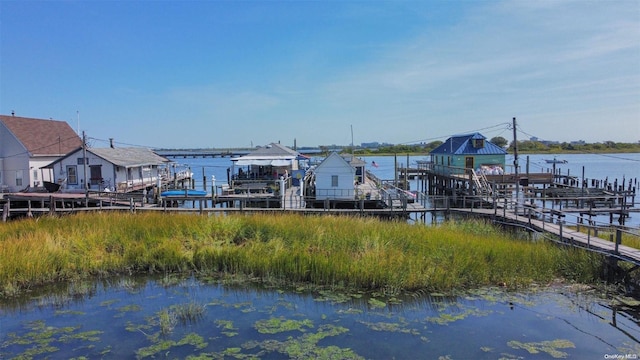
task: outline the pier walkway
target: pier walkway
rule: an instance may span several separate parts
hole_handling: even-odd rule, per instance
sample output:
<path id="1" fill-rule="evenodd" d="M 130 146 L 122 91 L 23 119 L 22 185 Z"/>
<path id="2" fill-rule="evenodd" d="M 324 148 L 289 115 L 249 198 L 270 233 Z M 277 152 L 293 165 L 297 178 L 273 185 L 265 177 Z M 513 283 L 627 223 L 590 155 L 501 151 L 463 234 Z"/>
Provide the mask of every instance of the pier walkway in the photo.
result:
<path id="1" fill-rule="evenodd" d="M 545 234 L 545 238 L 555 242 L 583 248 L 632 263 L 637 266 L 640 266 L 640 249 L 634 248 L 620 244 L 620 239 L 616 238 L 612 241 L 606 240 L 596 236 L 598 232 L 598 227 L 577 223 L 568 223 L 560 218 L 566 216 L 559 213 L 559 220 L 550 222 L 543 220 L 546 212 L 538 210 L 526 209 L 526 213 L 522 214 L 517 214 L 513 210 L 504 211 L 501 209 L 480 209 L 456 208 L 449 211 L 467 216 L 475 216 L 492 219 L 495 222 L 522 227 Z M 588 232 L 579 231 L 581 228 Z M 616 234 L 620 234 L 619 230 Z"/>

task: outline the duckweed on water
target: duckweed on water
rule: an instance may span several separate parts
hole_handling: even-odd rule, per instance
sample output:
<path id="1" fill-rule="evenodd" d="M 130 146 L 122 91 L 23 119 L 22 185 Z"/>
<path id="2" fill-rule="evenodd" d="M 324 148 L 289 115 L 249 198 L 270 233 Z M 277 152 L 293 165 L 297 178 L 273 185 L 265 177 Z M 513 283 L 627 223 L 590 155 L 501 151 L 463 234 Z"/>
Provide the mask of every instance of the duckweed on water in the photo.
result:
<path id="1" fill-rule="evenodd" d="M 116 310 L 121 313 L 130 312 L 137 312 L 142 310 L 142 307 L 139 305 L 135 304 L 131 304 L 131 305 L 120 307 Z"/>
<path id="2" fill-rule="evenodd" d="M 536 354 L 540 352 L 544 352 L 548 354 L 554 358 L 566 358 L 568 354 L 557 349 L 575 348 L 575 344 L 570 341 L 561 339 L 550 341 L 536 342 L 524 343 L 517 341 L 509 341 L 508 346 L 514 349 L 522 349 L 526 350 L 531 354 Z"/>
<path id="3" fill-rule="evenodd" d="M 447 325 L 453 322 L 463 320 L 470 316 L 477 316 L 475 317 L 483 316 L 487 316 L 491 314 L 491 311 L 485 310 L 484 311 L 476 308 L 472 308 L 470 309 L 463 309 L 463 311 L 454 312 L 441 312 L 438 317 L 432 317 L 426 318 L 429 322 L 440 325 Z"/>
<path id="4" fill-rule="evenodd" d="M 100 304 L 100 306 L 104 307 L 108 307 L 108 309 L 112 305 L 120 301 L 120 299 L 114 299 L 110 300 L 102 301 Z"/>
<path id="5" fill-rule="evenodd" d="M 28 332 L 22 336 L 12 333 L 7 334 L 8 340 L 0 344 L 0 349 L 5 349 L 15 345 L 23 346 L 32 346 L 23 352 L 15 355 L 16 358 L 22 358 L 29 359 L 41 355 L 52 354 L 59 350 L 56 344 L 69 344 L 77 342 L 90 342 L 94 343 L 100 341 L 99 335 L 103 333 L 102 331 L 95 331 L 76 332 L 81 326 L 73 327 L 63 327 L 59 328 L 51 326 L 47 326 L 44 321 L 39 320 L 27 323 L 26 326 Z M 0 359 L 2 356 L 2 352 L 0 352 Z"/>
<path id="6" fill-rule="evenodd" d="M 222 334 L 226 335 L 228 337 L 232 337 L 238 335 L 238 330 L 240 329 L 233 327 L 233 322 L 229 320 L 216 320 L 215 322 L 218 328 L 222 327 Z"/>
<path id="7" fill-rule="evenodd" d="M 284 332 L 293 331 L 297 331 L 306 332 L 305 328 L 313 328 L 313 323 L 310 319 L 300 320 L 301 321 L 295 320 L 285 319 L 281 317 L 277 318 L 272 318 L 264 320 L 259 320 L 255 322 L 254 326 L 258 332 L 265 334 L 274 334 Z"/>
<path id="8" fill-rule="evenodd" d="M 179 341 L 165 340 L 161 340 L 155 339 L 154 343 L 150 346 L 139 349 L 136 351 L 136 355 L 140 358 L 142 358 L 154 356 L 162 352 L 166 352 L 173 347 L 189 345 L 193 346 L 195 349 L 200 350 L 206 348 L 208 344 L 203 337 L 195 333 L 190 333 L 186 335 Z"/>
<path id="9" fill-rule="evenodd" d="M 370 329 L 375 331 L 386 332 L 394 332 L 406 334 L 410 334 L 418 336 L 422 334 L 417 329 L 408 327 L 409 323 L 404 319 L 401 318 L 399 322 L 395 323 L 385 322 L 375 322 L 358 321 Z"/>
<path id="10" fill-rule="evenodd" d="M 381 301 L 375 298 L 370 298 L 368 301 L 368 303 L 371 307 L 372 308 L 376 309 L 377 308 L 384 308 L 388 305 L 383 301 Z"/>
<path id="11" fill-rule="evenodd" d="M 286 355 L 290 358 L 297 359 L 333 359 L 356 360 L 365 359 L 348 348 L 341 348 L 336 346 L 320 347 L 317 345 L 319 341 L 327 337 L 340 335 L 349 331 L 347 328 L 326 324 L 319 327 L 317 332 L 305 334 L 297 338 L 290 337 L 286 341 L 268 340 L 260 342 L 254 341 L 247 342 L 242 347 L 247 350 L 260 349 L 262 350 L 253 356 L 260 357 L 266 352 L 277 352 Z M 254 358 L 252 355 L 247 358 Z"/>

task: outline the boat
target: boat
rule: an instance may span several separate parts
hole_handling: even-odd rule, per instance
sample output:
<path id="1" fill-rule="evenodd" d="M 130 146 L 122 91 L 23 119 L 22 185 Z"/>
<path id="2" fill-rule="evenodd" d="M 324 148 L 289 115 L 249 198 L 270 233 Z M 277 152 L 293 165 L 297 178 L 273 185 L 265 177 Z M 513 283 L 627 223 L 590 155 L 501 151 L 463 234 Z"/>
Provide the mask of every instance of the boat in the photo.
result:
<path id="1" fill-rule="evenodd" d="M 161 194 L 162 197 L 203 197 L 207 196 L 207 192 L 202 190 L 188 189 L 173 189 L 175 190 L 171 190 L 163 191 Z"/>
<path id="2" fill-rule="evenodd" d="M 43 186 L 48 192 L 53 193 L 59 191 L 61 186 L 60 184 L 47 181 L 43 181 Z"/>
<path id="3" fill-rule="evenodd" d="M 559 160 L 555 158 L 553 159 L 545 159 L 546 163 L 555 164 L 563 164 L 567 163 L 567 160 Z"/>

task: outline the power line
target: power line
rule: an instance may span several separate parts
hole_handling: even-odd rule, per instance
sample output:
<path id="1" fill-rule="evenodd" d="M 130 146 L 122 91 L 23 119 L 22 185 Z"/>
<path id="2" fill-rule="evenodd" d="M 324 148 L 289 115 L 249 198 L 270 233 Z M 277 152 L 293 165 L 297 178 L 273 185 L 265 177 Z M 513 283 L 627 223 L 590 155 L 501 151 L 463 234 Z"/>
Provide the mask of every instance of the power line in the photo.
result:
<path id="1" fill-rule="evenodd" d="M 43 149 L 54 146 L 61 143 L 61 142 L 65 142 L 77 138 L 77 136 L 72 136 L 74 137 L 64 138 L 66 139 L 59 138 L 59 140 L 55 142 L 33 149 L 24 151 L 19 153 L 4 156 L 4 158 L 8 158 L 20 156 Z"/>
<path id="2" fill-rule="evenodd" d="M 490 129 L 503 127 L 503 129 L 511 129 L 508 127 L 504 127 L 506 126 L 510 126 L 510 124 L 508 123 L 502 123 L 479 129 L 467 131 L 461 133 L 473 133 L 482 131 Z M 407 142 L 399 143 L 400 145 L 417 143 L 435 140 L 455 136 L 454 134 L 449 134 L 451 135 L 446 135 L 440 136 L 424 139 L 412 141 Z"/>
<path id="3" fill-rule="evenodd" d="M 115 141 L 96 138 L 92 137 L 88 137 L 88 139 L 90 139 L 109 144 L 112 144 L 110 143 L 121 145 L 134 147 L 149 148 L 153 149 L 154 148 L 160 148 L 162 147 L 153 146 L 141 145 L 137 144 L 133 144 Z"/>

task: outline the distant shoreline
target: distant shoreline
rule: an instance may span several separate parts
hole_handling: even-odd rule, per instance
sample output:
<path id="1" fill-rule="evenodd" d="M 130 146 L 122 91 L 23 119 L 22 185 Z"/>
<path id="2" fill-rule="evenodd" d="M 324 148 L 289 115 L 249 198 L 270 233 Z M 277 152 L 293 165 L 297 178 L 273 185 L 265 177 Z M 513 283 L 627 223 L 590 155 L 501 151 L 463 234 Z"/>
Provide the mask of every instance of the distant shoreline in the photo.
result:
<path id="1" fill-rule="evenodd" d="M 610 151 L 572 151 L 568 150 L 558 151 L 518 151 L 518 155 L 525 155 L 538 154 L 543 155 L 547 154 L 551 155 L 560 154 L 582 154 L 586 155 L 593 154 L 621 154 L 640 153 L 640 149 L 635 149 L 627 151 L 622 151 L 617 149 Z M 383 152 L 380 153 L 376 152 L 363 152 L 355 151 L 354 154 L 360 156 L 390 156 L 399 155 L 430 156 L 430 152 L 399 152 L 395 153 Z M 513 156 L 513 152 L 509 151 L 508 154 Z"/>

